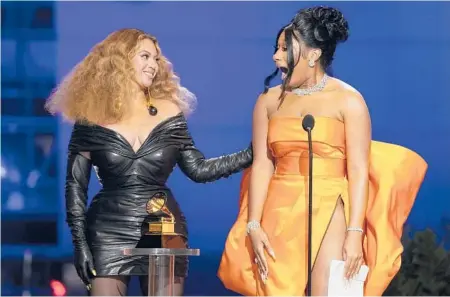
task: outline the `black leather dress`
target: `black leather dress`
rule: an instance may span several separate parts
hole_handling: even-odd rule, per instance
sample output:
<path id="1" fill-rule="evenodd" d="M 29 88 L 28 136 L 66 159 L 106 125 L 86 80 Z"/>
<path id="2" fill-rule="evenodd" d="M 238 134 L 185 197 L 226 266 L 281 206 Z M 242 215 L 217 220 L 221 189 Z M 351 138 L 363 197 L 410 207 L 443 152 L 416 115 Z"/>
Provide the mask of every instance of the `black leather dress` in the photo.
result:
<path id="1" fill-rule="evenodd" d="M 188 247 L 188 232 L 185 218 L 170 190 L 166 186 L 166 181 L 176 165 L 193 181 L 202 183 L 214 181 L 240 171 L 251 165 L 252 159 L 251 147 L 237 153 L 209 159 L 205 159 L 204 155 L 197 150 L 189 133 L 185 118 L 182 113 L 165 120 L 156 126 L 136 153 L 126 139 L 113 130 L 96 125 L 75 124 L 70 140 L 66 184 L 66 199 L 67 221 L 71 230 L 74 246 L 87 245 L 91 251 L 97 276 L 120 275 L 148 275 L 148 257 L 136 256 L 123 256 L 123 249 L 135 247 Z M 101 189 L 87 209 L 87 191 L 92 165 L 102 185 Z M 175 264 L 175 276 L 183 277 L 187 276 L 188 263 L 186 257 L 177 257 Z M 79 153 L 90 152 L 90 160 Z"/>

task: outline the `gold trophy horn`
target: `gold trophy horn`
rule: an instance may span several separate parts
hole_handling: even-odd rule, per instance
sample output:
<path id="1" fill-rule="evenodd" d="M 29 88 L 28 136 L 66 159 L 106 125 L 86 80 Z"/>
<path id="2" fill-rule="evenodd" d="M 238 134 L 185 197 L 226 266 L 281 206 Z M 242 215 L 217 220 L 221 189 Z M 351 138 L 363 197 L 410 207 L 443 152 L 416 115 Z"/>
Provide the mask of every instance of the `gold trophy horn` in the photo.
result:
<path id="1" fill-rule="evenodd" d="M 159 216 L 155 221 L 153 220 L 149 222 L 149 228 L 147 234 L 152 235 L 176 235 L 175 230 L 175 220 L 174 216 L 167 207 L 166 203 L 167 201 L 167 194 L 163 192 L 157 192 L 149 200 L 146 205 L 146 210 L 148 214 L 154 215 L 158 215 L 158 211 L 163 216 Z"/>

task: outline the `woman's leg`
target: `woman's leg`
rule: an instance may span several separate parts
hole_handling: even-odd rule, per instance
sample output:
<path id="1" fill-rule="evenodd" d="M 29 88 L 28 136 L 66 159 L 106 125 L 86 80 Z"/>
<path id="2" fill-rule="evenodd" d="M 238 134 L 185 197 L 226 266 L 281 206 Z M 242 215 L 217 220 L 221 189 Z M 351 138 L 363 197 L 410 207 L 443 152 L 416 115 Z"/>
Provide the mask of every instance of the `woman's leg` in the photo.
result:
<path id="1" fill-rule="evenodd" d="M 342 260 L 343 258 L 342 252 L 346 233 L 346 223 L 344 209 L 342 199 L 339 199 L 328 227 L 319 250 L 312 272 L 311 294 L 314 296 L 328 296 L 328 284 L 330 265 L 332 260 Z"/>
<path id="2" fill-rule="evenodd" d="M 91 285 L 92 283 L 92 288 L 90 292 L 90 296 L 126 296 L 129 279 L 129 277 L 125 276 L 110 276 L 106 277 L 97 277 L 92 280 Z"/>
<path id="3" fill-rule="evenodd" d="M 175 277 L 174 282 L 173 295 L 176 296 L 183 296 L 184 292 L 184 278 L 180 277 Z M 140 276 L 139 278 L 141 290 L 143 296 L 148 296 L 148 276 Z M 161 293 L 163 292 L 159 292 L 155 295 L 166 295 Z"/>

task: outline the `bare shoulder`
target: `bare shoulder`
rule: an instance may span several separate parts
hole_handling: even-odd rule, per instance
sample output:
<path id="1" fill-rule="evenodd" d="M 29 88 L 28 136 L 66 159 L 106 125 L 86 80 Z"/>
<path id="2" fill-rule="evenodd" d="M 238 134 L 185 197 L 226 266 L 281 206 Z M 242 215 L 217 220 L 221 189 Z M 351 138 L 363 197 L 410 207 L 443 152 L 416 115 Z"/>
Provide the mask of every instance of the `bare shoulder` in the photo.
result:
<path id="1" fill-rule="evenodd" d="M 265 93 L 263 93 L 259 96 L 256 104 L 259 106 L 263 105 L 265 108 L 267 112 L 268 116 L 275 112 L 278 106 L 279 102 L 279 98 L 281 94 L 281 85 L 278 85 L 271 88 Z"/>
<path id="2" fill-rule="evenodd" d="M 171 117 L 176 115 L 182 112 L 182 111 L 179 105 L 175 102 L 171 100 L 159 100 L 157 101 L 158 107 L 167 117 Z"/>
<path id="3" fill-rule="evenodd" d="M 354 114 L 367 115 L 369 114 L 368 107 L 364 98 L 362 94 L 355 88 L 349 84 L 341 80 L 334 78 L 333 82 L 338 101 L 343 114 Z"/>

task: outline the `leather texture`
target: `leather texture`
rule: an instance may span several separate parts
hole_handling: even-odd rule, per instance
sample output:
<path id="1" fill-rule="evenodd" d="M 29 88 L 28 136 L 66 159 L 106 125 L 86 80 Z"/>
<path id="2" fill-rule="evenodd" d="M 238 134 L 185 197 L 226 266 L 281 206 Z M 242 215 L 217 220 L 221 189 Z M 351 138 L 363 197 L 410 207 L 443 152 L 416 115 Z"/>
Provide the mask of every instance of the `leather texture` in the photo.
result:
<path id="1" fill-rule="evenodd" d="M 75 266 L 77 273 L 81 279 L 82 281 L 86 286 L 90 284 L 90 280 L 95 274 L 92 255 L 87 245 L 83 245 L 83 248 L 79 248 L 74 251 L 74 260 Z"/>
<path id="2" fill-rule="evenodd" d="M 67 222 L 71 230 L 75 250 L 84 250 L 87 246 L 92 255 L 97 276 L 118 275 L 148 275 L 148 257 L 136 256 L 123 256 L 123 249 L 135 247 L 140 242 L 154 242 L 142 240 L 145 221 L 149 218 L 146 208 L 149 199 L 158 192 L 163 192 L 167 198 L 165 205 L 175 219 L 175 232 L 183 238 L 185 246 L 188 247 L 188 231 L 184 215 L 166 183 L 177 163 L 187 177 L 196 182 L 202 183 L 211 182 L 241 171 L 251 165 L 253 156 L 251 147 L 236 153 L 208 159 L 196 148 L 188 129 L 184 115 L 180 113 L 163 121 L 152 130 L 136 153 L 126 139 L 117 132 L 105 127 L 78 123 L 74 125 L 69 145 L 66 184 L 66 196 Z M 92 166 L 103 187 L 95 196 L 87 210 L 87 192 Z M 175 267 L 176 276 L 185 277 L 187 273 L 187 257 L 177 257 Z M 89 151 L 90 160 L 81 154 Z"/>

